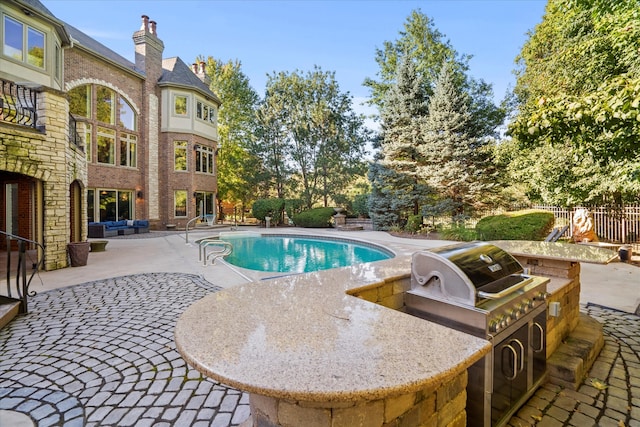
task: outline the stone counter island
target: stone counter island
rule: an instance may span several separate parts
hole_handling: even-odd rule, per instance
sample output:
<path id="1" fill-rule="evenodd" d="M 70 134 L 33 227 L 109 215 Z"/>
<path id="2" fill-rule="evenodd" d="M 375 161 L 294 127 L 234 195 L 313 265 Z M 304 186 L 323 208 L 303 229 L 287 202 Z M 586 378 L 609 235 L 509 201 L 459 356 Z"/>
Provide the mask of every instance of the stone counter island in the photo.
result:
<path id="1" fill-rule="evenodd" d="M 176 326 L 175 335 L 178 350 L 186 361 L 206 376 L 250 393 L 251 417 L 247 426 L 382 426 L 388 423 L 416 426 L 439 425 L 466 426 L 466 400 L 467 368 L 490 351 L 490 342 L 406 314 L 393 308 L 401 308 L 403 295 L 409 289 L 411 257 L 397 257 L 389 260 L 312 273 L 288 276 L 234 287 L 210 295 L 195 303 L 183 313 Z"/>

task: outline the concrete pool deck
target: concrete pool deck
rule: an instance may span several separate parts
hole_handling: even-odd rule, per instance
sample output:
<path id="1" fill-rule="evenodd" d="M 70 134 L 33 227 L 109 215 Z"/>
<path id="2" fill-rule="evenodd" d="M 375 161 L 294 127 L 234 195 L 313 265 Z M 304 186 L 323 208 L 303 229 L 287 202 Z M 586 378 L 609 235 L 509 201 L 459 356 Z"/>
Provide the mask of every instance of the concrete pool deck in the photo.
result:
<path id="1" fill-rule="evenodd" d="M 198 260 L 198 250 L 195 240 L 230 230 L 226 227 L 203 230 L 193 230 L 189 232 L 189 243 L 185 242 L 185 232 L 152 232 L 145 234 L 103 239 L 109 241 L 104 252 L 89 253 L 88 265 L 40 273 L 34 279 L 30 289 L 38 292 L 121 275 L 155 272 L 176 272 L 200 275 L 206 280 L 224 288 L 274 275 L 240 269 L 218 261 L 212 266 L 204 266 Z M 614 262 L 607 265 L 581 263 L 581 304 L 593 303 L 634 314 L 640 305 L 640 267 L 625 263 Z M 273 228 L 268 229 L 251 227 L 246 230 L 267 233 L 282 233 L 331 236 L 366 241 L 384 246 L 401 255 L 409 255 L 418 250 L 445 245 L 452 242 L 442 240 L 410 239 L 395 237 L 385 232 L 367 231 L 340 231 L 328 229 Z"/>
<path id="2" fill-rule="evenodd" d="M 236 426 L 248 417 L 248 401 L 245 394 L 203 378 L 184 363 L 175 350 L 172 334 L 175 318 L 194 301 L 209 292 L 259 278 L 246 270 L 240 274 L 223 263 L 205 267 L 198 263 L 198 246 L 185 244 L 184 232 L 153 232 L 141 238 L 110 238 L 105 252 L 90 253 L 87 266 L 41 273 L 33 279 L 32 290 L 38 292 L 30 315 L 18 318 L 0 332 L 0 425 L 10 425 L 10 409 L 28 415 L 30 421 L 23 425 L 136 425 L 193 425 Z M 512 421 L 510 425 L 617 425 L 640 427 L 640 317 L 623 313 L 635 311 L 640 297 L 640 268 L 627 264 L 613 263 L 605 266 L 582 264 L 581 304 L 584 310 L 605 325 L 605 347 L 590 374 L 607 384 L 606 390 L 587 383 L 574 393 L 550 385 L 542 387 Z M 258 229 L 262 232 L 329 235 L 368 241 L 386 246 L 402 256 L 420 249 L 444 245 L 445 241 L 396 238 L 382 232 L 290 229 Z M 189 232 L 190 241 L 216 233 L 225 229 Z M 165 313 L 161 321 L 156 319 L 158 313 Z M 54 422 L 56 413 L 63 422 Z M 58 326 L 66 321 L 68 327 Z"/>

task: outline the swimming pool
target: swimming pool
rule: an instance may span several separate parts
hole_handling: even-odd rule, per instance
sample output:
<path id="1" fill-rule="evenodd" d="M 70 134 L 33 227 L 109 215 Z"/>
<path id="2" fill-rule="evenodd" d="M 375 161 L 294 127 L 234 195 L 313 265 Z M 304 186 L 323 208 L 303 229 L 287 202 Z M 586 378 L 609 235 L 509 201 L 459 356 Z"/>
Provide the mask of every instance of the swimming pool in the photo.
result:
<path id="1" fill-rule="evenodd" d="M 224 258 L 229 263 L 239 267 L 258 271 L 296 273 L 310 272 L 387 259 L 394 257 L 392 252 L 382 247 L 354 240 L 333 238 L 325 238 L 316 236 L 244 234 L 243 233 L 220 233 L 220 240 L 226 241 L 232 244 L 233 252 Z"/>

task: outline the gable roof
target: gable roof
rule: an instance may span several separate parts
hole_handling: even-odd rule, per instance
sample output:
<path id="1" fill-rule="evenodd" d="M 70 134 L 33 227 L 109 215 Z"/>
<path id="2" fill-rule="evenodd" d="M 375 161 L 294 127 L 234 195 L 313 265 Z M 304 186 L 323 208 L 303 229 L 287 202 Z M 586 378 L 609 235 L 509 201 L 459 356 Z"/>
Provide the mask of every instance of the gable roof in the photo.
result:
<path id="1" fill-rule="evenodd" d="M 158 82 L 159 86 L 173 86 L 182 87 L 190 89 L 195 89 L 204 96 L 211 99 L 220 106 L 221 101 L 198 76 L 195 75 L 191 68 L 187 65 L 178 57 L 173 57 L 171 58 L 163 59 L 162 66 L 163 70 L 162 75 Z"/>

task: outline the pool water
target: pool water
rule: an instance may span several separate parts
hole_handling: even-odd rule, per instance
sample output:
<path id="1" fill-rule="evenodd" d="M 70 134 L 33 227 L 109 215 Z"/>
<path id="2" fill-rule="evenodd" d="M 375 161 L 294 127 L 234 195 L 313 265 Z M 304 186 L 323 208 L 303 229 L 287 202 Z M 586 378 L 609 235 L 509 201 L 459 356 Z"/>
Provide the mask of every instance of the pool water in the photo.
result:
<path id="1" fill-rule="evenodd" d="M 264 235 L 236 237 L 231 233 L 220 236 L 220 240 L 229 241 L 233 247 L 233 252 L 224 259 L 234 265 L 248 269 L 269 272 L 278 272 L 299 273 L 316 271 L 387 259 L 394 256 L 390 251 L 349 240 L 323 239 L 298 236 L 272 236 Z"/>

